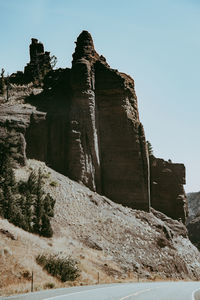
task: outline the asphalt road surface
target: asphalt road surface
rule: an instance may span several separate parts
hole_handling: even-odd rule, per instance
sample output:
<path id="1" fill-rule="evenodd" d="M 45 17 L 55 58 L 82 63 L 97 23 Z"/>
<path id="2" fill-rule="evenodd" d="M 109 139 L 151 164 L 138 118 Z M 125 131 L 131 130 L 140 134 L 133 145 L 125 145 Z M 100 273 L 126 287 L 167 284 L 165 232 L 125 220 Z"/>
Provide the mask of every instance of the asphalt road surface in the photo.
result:
<path id="1" fill-rule="evenodd" d="M 6 299 L 17 300 L 42 300 L 40 299 L 49 300 L 194 300 L 193 295 L 195 290 L 200 289 L 200 282 L 157 282 L 151 283 L 138 283 L 116 284 L 101 285 L 91 286 L 86 286 L 70 288 L 66 288 L 53 290 L 44 291 L 33 293 L 9 297 L 0 297 L 0 300 Z"/>

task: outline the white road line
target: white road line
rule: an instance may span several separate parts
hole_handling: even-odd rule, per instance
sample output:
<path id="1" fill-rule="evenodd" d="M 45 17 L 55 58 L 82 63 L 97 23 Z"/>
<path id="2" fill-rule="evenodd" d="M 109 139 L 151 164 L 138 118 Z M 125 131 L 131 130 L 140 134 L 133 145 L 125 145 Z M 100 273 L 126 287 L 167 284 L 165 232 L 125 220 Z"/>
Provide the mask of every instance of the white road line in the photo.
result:
<path id="1" fill-rule="evenodd" d="M 131 294 L 119 299 L 120 300 L 124 300 L 129 298 L 133 296 L 137 296 L 143 293 L 145 293 L 152 290 L 158 289 L 159 287 L 155 288 L 153 288 L 142 290 L 139 291 L 132 294 Z"/>
<path id="2" fill-rule="evenodd" d="M 195 293 L 198 291 L 200 291 L 200 288 L 199 288 L 195 290 L 194 290 L 192 294 L 192 300 L 196 300 L 195 297 Z"/>
<path id="3" fill-rule="evenodd" d="M 98 290 L 110 288 L 121 288 L 126 286 L 127 285 L 120 286 L 122 285 L 117 285 L 119 286 L 105 287 L 97 288 L 85 290 L 85 291 L 76 292 L 68 294 L 65 294 L 61 295 L 48 298 L 42 299 L 45 300 L 51 300 L 58 299 L 62 297 L 66 297 L 78 294 L 85 293 L 89 291 Z"/>

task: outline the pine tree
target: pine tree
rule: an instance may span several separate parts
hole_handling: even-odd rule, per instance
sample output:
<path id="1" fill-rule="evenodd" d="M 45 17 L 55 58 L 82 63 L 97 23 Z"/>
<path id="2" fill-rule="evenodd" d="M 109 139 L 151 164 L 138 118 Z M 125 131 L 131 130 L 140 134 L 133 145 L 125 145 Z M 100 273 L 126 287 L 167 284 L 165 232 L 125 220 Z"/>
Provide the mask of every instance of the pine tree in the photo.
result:
<path id="1" fill-rule="evenodd" d="M 14 212 L 10 218 L 9 221 L 13 223 L 15 225 L 27 231 L 28 229 L 28 224 L 26 222 L 25 217 L 22 212 L 21 208 L 17 206 L 14 207 Z"/>
<path id="2" fill-rule="evenodd" d="M 48 237 L 52 237 L 53 233 L 52 226 L 51 228 L 50 220 L 49 216 L 48 216 L 45 214 L 43 214 L 42 219 L 41 229 L 40 234 L 43 236 Z"/>
<path id="3" fill-rule="evenodd" d="M 2 190 L 4 186 L 10 187 L 12 192 L 15 193 L 17 192 L 17 186 L 14 173 L 12 167 L 11 159 L 8 157 L 9 156 L 4 154 L 0 157 L 4 160 L 2 162 L 1 160 L 0 177 L 1 177 L 0 179 L 2 188 Z"/>
<path id="4" fill-rule="evenodd" d="M 26 209 L 26 221 L 28 225 L 28 231 L 30 231 L 30 233 L 33 229 L 32 230 L 33 214 L 33 209 L 32 209 L 34 201 L 33 196 L 28 190 L 26 193 L 26 194 L 25 211 Z"/>
<path id="5" fill-rule="evenodd" d="M 45 196 L 43 203 L 43 208 L 44 208 L 43 210 L 44 212 L 47 216 L 52 217 L 54 216 L 54 210 L 55 200 L 51 197 L 49 193 Z"/>
<path id="6" fill-rule="evenodd" d="M 36 186 L 35 192 L 36 196 L 34 204 L 34 216 L 33 223 L 34 221 L 33 228 L 34 232 L 40 234 L 41 230 L 42 223 L 43 207 L 43 198 L 44 192 L 42 188 L 42 174 L 41 169 L 39 169 Z"/>
<path id="7" fill-rule="evenodd" d="M 3 203 L 3 214 L 6 219 L 10 220 L 12 216 L 13 216 L 15 212 L 14 207 L 15 209 L 15 204 L 16 198 L 15 200 L 15 195 L 13 195 L 12 190 L 10 186 L 4 185 L 3 188 L 3 198 L 4 196 Z"/>
<path id="8" fill-rule="evenodd" d="M 20 181 L 17 185 L 12 167 L 11 161 L 6 153 L 5 149 L 0 146 L 0 216 L 4 217 L 17 226 L 22 228 L 27 231 L 33 232 L 43 236 L 50 237 L 54 234 L 50 223 L 50 219 L 54 216 L 54 209 L 55 201 L 49 194 L 45 195 L 43 188 L 42 175 L 41 169 L 39 169 L 38 174 L 32 171 L 27 181 L 27 182 Z"/>
<path id="9" fill-rule="evenodd" d="M 36 194 L 37 192 L 38 179 L 37 176 L 34 171 L 32 171 L 29 176 L 27 183 L 27 188 L 31 194 Z M 39 170 L 40 174 L 41 177 L 41 170 Z M 39 174 L 38 175 L 39 177 Z"/>
<path id="10" fill-rule="evenodd" d="M 0 78 L 0 92 L 3 96 L 5 93 L 6 88 L 5 84 L 5 80 L 4 75 L 5 71 L 2 67 Z"/>
<path id="11" fill-rule="evenodd" d="M 147 143 L 147 147 L 149 155 L 150 156 L 154 155 L 153 154 L 153 148 L 150 142 L 149 141 L 145 142 Z"/>
<path id="12" fill-rule="evenodd" d="M 2 190 L 0 190 L 0 216 L 3 217 L 4 217 L 4 198 Z"/>

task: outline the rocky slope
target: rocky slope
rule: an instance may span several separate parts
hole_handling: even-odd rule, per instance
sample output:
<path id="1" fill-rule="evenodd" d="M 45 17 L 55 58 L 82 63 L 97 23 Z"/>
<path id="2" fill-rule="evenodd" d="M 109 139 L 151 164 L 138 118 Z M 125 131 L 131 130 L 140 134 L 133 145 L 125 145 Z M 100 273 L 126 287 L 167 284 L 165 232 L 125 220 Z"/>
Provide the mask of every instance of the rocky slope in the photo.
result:
<path id="1" fill-rule="evenodd" d="M 193 219 L 198 215 L 200 214 L 200 192 L 195 192 L 197 193 L 189 193 L 187 194 L 188 204 L 188 215 L 187 222 L 188 222 L 192 219 Z"/>
<path id="2" fill-rule="evenodd" d="M 198 193 L 191 193 L 187 194 L 188 202 L 188 210 L 189 212 L 187 220 L 187 227 L 190 240 L 200 249 L 200 206 L 200 192 L 196 192 Z"/>
<path id="3" fill-rule="evenodd" d="M 42 44 L 33 38 L 30 48 L 30 61 L 28 65 L 35 80 L 41 82 L 44 90 L 38 95 L 33 94 L 25 100 L 33 105 L 29 106 L 18 104 L 10 105 L 10 101 L 1 105 L 0 110 L 0 144 L 5 144 L 12 158 L 21 165 L 25 164 L 26 158 L 34 158 L 45 162 L 55 170 L 87 186 L 92 190 L 104 195 L 114 201 L 130 207 L 147 211 L 152 207 L 175 219 L 181 219 L 184 223 L 187 213 L 186 197 L 183 186 L 185 182 L 185 165 L 169 163 L 157 158 L 149 159 L 144 129 L 140 121 L 134 84 L 134 80 L 129 76 L 114 69 L 110 68 L 104 57 L 99 55 L 95 50 L 91 35 L 86 31 L 82 31 L 77 40 L 71 68 L 61 69 L 50 71 L 49 60 L 49 53 L 45 52 Z M 40 71 L 35 73 L 34 68 Z"/>
<path id="4" fill-rule="evenodd" d="M 42 270 L 35 262 L 35 256 L 40 253 L 60 253 L 64 255 L 70 255 L 80 261 L 81 277 L 73 284 L 92 284 L 97 283 L 98 271 L 100 275 L 100 282 L 127 281 L 135 281 L 139 275 L 140 280 L 173 279 L 200 279 L 200 254 L 187 238 L 186 228 L 182 223 L 172 219 L 154 210 L 149 213 L 129 208 L 115 203 L 80 184 L 66 177 L 47 167 L 44 163 L 29 159 L 25 167 L 16 169 L 15 173 L 18 180 L 27 178 L 30 171 L 42 168 L 45 180 L 45 189 L 56 199 L 55 214 L 52 224 L 54 231 L 54 236 L 49 239 L 40 237 L 24 231 L 0 218 L 0 268 L 1 284 L 0 288 L 1 294 L 6 294 L 26 291 L 30 290 L 30 275 L 33 269 L 36 289 L 48 287 L 50 283 L 57 287 L 66 286 L 70 283 L 62 284 Z"/>

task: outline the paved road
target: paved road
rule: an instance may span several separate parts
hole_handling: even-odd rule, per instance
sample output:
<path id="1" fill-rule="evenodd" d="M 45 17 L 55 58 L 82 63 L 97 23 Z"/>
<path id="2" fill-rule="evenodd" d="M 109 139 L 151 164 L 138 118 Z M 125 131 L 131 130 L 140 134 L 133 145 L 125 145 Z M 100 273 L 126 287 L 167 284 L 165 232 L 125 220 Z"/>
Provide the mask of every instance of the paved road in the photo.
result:
<path id="1" fill-rule="evenodd" d="M 192 300 L 192 295 L 195 290 L 200 289 L 200 282 L 155 282 L 153 283 L 138 283 L 116 284 L 103 285 L 89 286 L 61 289 L 38 292 L 30 294 L 26 294 L 17 296 L 9 297 L 0 297 L 0 300 L 4 299 L 17 300 L 39 300 L 43 299 L 48 300 Z"/>

